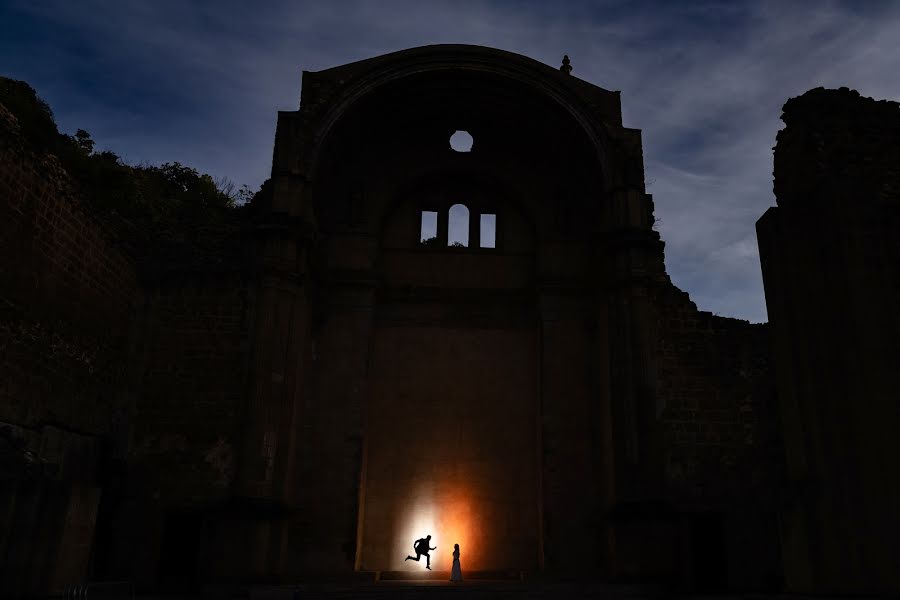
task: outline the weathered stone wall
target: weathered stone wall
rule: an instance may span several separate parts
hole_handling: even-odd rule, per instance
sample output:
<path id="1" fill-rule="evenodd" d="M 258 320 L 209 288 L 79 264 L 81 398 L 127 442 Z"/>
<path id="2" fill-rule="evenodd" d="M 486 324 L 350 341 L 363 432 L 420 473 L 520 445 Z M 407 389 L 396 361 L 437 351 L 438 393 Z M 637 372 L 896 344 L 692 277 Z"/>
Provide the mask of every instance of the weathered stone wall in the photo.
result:
<path id="1" fill-rule="evenodd" d="M 0 504 L 11 535 L 1 536 L 2 592 L 14 595 L 52 591 L 90 579 L 125 578 L 147 586 L 169 578 L 181 582 L 201 576 L 207 567 L 198 558 L 211 549 L 207 545 L 231 490 L 242 433 L 240 423 L 246 395 L 254 285 L 248 280 L 239 226 L 227 224 L 198 233 L 190 247 L 169 249 L 166 254 L 133 256 L 114 241 L 119 236 L 85 204 L 76 185 L 53 155 L 35 155 L 26 148 L 14 118 L 0 105 L 0 390 Z"/>
<path id="2" fill-rule="evenodd" d="M 142 302 L 137 270 L 132 259 L 111 243 L 105 229 L 83 208 L 68 176 L 53 156 L 36 156 L 25 148 L 15 118 L 0 104 L 0 489 L 1 523 L 11 534 L 0 537 L 0 593 L 13 595 L 58 589 L 85 576 L 100 493 L 98 469 L 102 458 L 120 454 L 127 440 L 128 398 L 125 389 L 132 374 L 128 364 L 133 322 Z"/>
<path id="3" fill-rule="evenodd" d="M 106 394 L 96 405 L 88 399 L 89 393 L 78 393 L 86 384 L 108 388 L 119 373 L 130 324 L 141 301 L 139 278 L 133 261 L 110 242 L 103 228 L 82 206 L 66 173 L 53 156 L 35 156 L 24 149 L 13 117 L 0 106 L 0 198 L 0 243 L 2 266 L 0 292 L 7 325 L 3 330 L 12 344 L 4 354 L 4 367 L 10 369 L 0 417 L 28 425 L 48 420 L 64 423 L 78 430 L 97 433 L 109 430 L 107 416 L 113 394 Z M 44 360 L 25 359 L 24 352 L 39 353 Z M 99 409 L 85 412 L 88 405 Z M 71 396 L 60 391 L 72 390 Z"/>
<path id="4" fill-rule="evenodd" d="M 250 293 L 247 283 L 238 275 L 214 281 L 191 281 L 156 288 L 149 297 L 145 365 L 140 397 L 135 406 L 135 425 L 130 456 L 134 461 L 151 460 L 162 475 L 160 493 L 167 498 L 183 498 L 197 501 L 223 497 L 233 479 L 236 427 L 245 394 L 249 339 Z"/>
<path id="5" fill-rule="evenodd" d="M 540 389 L 540 447 L 543 536 L 543 569 L 576 577 L 582 573 L 599 573 L 609 577 L 614 557 L 611 552 L 608 530 L 600 526 L 598 516 L 606 509 L 615 492 L 610 473 L 612 460 L 609 380 L 610 366 L 607 323 L 594 315 L 595 303 L 589 294 L 574 294 L 569 290 L 548 289 L 541 294 L 539 307 L 541 316 L 539 385 Z"/>
<path id="6" fill-rule="evenodd" d="M 849 89 L 829 90 L 818 88 L 786 102 L 775 153 L 775 190 L 778 207 L 770 208 L 756 224 L 776 363 L 776 378 L 784 437 L 789 494 L 781 511 L 785 577 L 789 591 L 831 593 L 872 592 L 896 594 L 900 587 L 896 562 L 896 541 L 900 536 L 900 489 L 894 457 L 900 455 L 896 432 L 900 419 L 900 380 L 896 377 L 900 356 L 900 221 L 900 104 L 863 98 Z"/>
<path id="7" fill-rule="evenodd" d="M 748 482 L 758 486 L 757 493 L 769 488 L 771 473 L 760 472 L 747 479 L 752 472 L 744 470 L 755 466 L 767 468 L 774 446 L 776 420 L 767 324 L 754 324 L 698 310 L 687 294 L 672 286 L 660 296 L 658 357 L 659 373 L 657 396 L 658 408 L 668 449 L 666 462 L 667 496 L 684 501 L 702 497 L 709 503 L 716 498 L 729 498 L 736 490 L 746 491 Z"/>
<path id="8" fill-rule="evenodd" d="M 153 284 L 148 292 L 148 304 L 141 334 L 140 360 L 142 373 L 135 394 L 132 434 L 126 475 L 105 499 L 102 527 L 106 572 L 148 583 L 175 580 L 181 586 L 207 574 L 210 566 L 199 559 L 210 552 L 209 541 L 215 526 L 213 514 L 222 510 L 231 492 L 241 440 L 240 420 L 247 389 L 252 291 L 239 273 L 192 274 Z M 134 549 L 135 540 L 139 540 L 140 549 Z"/>
<path id="9" fill-rule="evenodd" d="M 694 540 L 721 528 L 721 540 L 708 539 L 703 545 L 720 544 L 721 565 L 704 564 L 710 556 L 692 556 L 693 552 L 683 553 L 681 568 L 692 572 L 698 583 L 720 568 L 722 581 L 737 589 L 770 589 L 778 584 L 779 572 L 776 509 L 776 490 L 781 480 L 781 452 L 773 382 L 768 324 L 752 324 L 698 310 L 687 294 L 672 286 L 664 286 L 657 297 L 658 322 L 657 367 L 657 411 L 662 451 L 660 458 L 663 486 L 661 496 L 671 506 L 682 512 L 682 542 L 693 546 Z"/>

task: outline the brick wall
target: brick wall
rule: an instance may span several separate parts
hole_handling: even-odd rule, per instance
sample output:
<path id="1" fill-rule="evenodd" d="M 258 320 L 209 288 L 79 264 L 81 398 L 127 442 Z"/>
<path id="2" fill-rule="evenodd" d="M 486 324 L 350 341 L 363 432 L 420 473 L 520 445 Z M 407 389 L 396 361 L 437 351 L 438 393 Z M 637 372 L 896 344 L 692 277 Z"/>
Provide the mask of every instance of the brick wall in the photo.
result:
<path id="1" fill-rule="evenodd" d="M 5 349 L 0 364 L 4 386 L 0 388 L 0 419 L 29 427 L 48 420 L 67 424 L 73 428 L 97 434 L 109 431 L 108 410 L 114 394 L 110 390 L 121 377 L 130 323 L 142 299 L 135 262 L 111 243 L 105 230 L 83 208 L 69 178 L 54 156 L 36 156 L 24 149 L 14 118 L 0 105 L 0 316 Z"/>
<path id="2" fill-rule="evenodd" d="M 767 324 L 751 324 L 745 321 L 717 316 L 697 309 L 685 293 L 673 287 L 666 291 L 660 302 L 658 355 L 659 373 L 657 395 L 666 445 L 666 478 L 669 496 L 685 501 L 695 498 L 729 497 L 739 489 L 743 492 L 750 482 L 759 487 L 770 473 L 753 473 L 752 468 L 769 466 L 771 461 L 760 464 L 775 442 L 774 392 L 771 377 L 771 361 Z"/>
<path id="3" fill-rule="evenodd" d="M 132 432 L 125 470 L 105 494 L 98 527 L 97 573 L 107 579 L 130 579 L 140 588 L 173 585 L 183 589 L 207 574 L 215 561 L 208 557 L 223 550 L 212 546 L 219 515 L 226 511 L 240 446 L 240 420 L 247 388 L 250 305 L 247 283 L 238 275 L 222 273 L 212 276 L 197 275 L 148 285 L 147 311 L 141 325 L 139 356 L 141 376 L 136 385 Z"/>
<path id="4" fill-rule="evenodd" d="M 0 544 L 1 591 L 11 595 L 59 589 L 86 572 L 99 495 L 98 466 L 105 448 L 114 451 L 127 437 L 127 394 L 123 393 L 130 374 L 128 363 L 131 325 L 142 298 L 135 263 L 110 242 L 106 229 L 86 212 L 69 177 L 54 156 L 34 154 L 26 149 L 14 117 L 0 104 L 0 480 L 0 505 L 4 516 L 0 524 L 14 526 Z"/>
<path id="5" fill-rule="evenodd" d="M 172 566 L 159 558 L 169 547 L 185 548 L 182 558 L 201 551 L 202 531 L 185 529 L 184 511 L 221 502 L 231 492 L 242 398 L 246 392 L 252 286 L 245 279 L 238 228 L 228 224 L 199 232 L 193 246 L 134 257 L 116 242 L 113 230 L 86 206 L 76 185 L 53 155 L 37 155 L 27 150 L 14 117 L 0 105 L 0 479 L 0 509 L 15 529 L 0 544 L 3 575 L 0 591 L 14 595 L 52 591 L 89 579 L 124 578 L 151 585 Z M 91 573 L 87 561 L 94 552 Z"/>
<path id="6" fill-rule="evenodd" d="M 242 401 L 246 394 L 249 334 L 250 300 L 247 283 L 238 275 L 202 278 L 164 284 L 149 292 L 149 307 L 146 328 L 144 368 L 140 395 L 135 408 L 135 426 L 130 453 L 131 461 L 151 463 L 163 497 L 176 504 L 223 497 L 234 476 L 235 435 Z"/>
<path id="7" fill-rule="evenodd" d="M 658 296 L 657 401 L 662 452 L 663 494 L 667 501 L 685 514 L 685 539 L 701 534 L 696 530 L 698 518 L 718 519 L 723 529 L 722 552 L 727 556 L 722 579 L 738 589 L 766 589 L 777 585 L 779 569 L 776 512 L 783 462 L 775 403 L 773 372 L 768 324 L 754 324 L 697 310 L 686 293 L 667 285 Z M 694 573 L 695 582 L 703 577 Z"/>

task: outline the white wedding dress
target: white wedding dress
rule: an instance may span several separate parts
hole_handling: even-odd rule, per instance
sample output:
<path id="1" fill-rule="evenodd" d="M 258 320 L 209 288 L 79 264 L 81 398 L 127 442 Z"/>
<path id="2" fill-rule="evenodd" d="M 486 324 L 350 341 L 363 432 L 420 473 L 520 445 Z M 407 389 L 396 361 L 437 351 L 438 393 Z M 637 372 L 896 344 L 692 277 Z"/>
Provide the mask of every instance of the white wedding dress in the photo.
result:
<path id="1" fill-rule="evenodd" d="M 459 558 L 460 554 L 458 550 L 455 550 L 453 554 L 453 561 L 450 580 L 452 582 L 463 582 L 462 578 Z"/>

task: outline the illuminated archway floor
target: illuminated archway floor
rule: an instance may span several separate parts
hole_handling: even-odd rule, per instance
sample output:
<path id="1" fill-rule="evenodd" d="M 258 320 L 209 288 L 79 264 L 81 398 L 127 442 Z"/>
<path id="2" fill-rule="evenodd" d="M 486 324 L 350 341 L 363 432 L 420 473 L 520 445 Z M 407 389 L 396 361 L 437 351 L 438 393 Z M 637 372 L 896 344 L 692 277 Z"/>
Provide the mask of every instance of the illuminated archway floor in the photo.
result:
<path id="1" fill-rule="evenodd" d="M 405 570 L 403 571 L 383 571 L 375 573 L 375 581 L 380 582 L 388 582 L 449 581 L 451 571 L 441 570 L 417 570 L 413 571 Z M 518 571 L 471 571 L 463 573 L 464 582 L 509 582 L 524 581 L 525 573 Z"/>

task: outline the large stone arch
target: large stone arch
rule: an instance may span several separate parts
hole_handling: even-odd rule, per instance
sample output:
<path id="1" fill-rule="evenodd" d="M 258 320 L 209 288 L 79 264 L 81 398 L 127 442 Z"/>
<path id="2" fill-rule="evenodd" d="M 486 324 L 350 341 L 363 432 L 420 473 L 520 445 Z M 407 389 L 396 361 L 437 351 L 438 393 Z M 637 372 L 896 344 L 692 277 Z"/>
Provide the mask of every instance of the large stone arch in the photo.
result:
<path id="1" fill-rule="evenodd" d="M 465 504 L 471 517 L 431 524 L 461 536 L 470 568 L 556 569 L 611 568 L 608 532 L 600 529 L 598 516 L 637 475 L 636 403 L 649 401 L 641 387 L 646 376 L 634 347 L 644 344 L 647 300 L 640 281 L 661 276 L 662 256 L 658 235 L 652 231 L 652 204 L 644 189 L 639 131 L 622 127 L 619 95 L 527 58 L 493 49 L 456 45 L 418 48 L 305 75 L 300 110 L 280 113 L 274 154 L 272 203 L 261 213 L 257 237 L 261 279 L 255 367 L 239 492 L 297 509 L 271 538 L 272 570 L 380 570 L 404 567 L 399 551 L 423 514 L 408 514 L 404 499 L 434 496 L 434 514 L 449 514 Z M 492 185 L 521 219 L 508 232 L 517 243 L 488 252 L 385 244 L 386 221 L 399 213 L 414 228 L 417 205 L 400 206 L 409 191 L 429 179 L 473 186 L 489 201 Z M 394 467 L 406 431 L 427 430 L 420 438 L 443 440 L 430 457 L 458 471 L 444 478 L 416 456 Z M 476 141 L 471 153 L 461 156 L 449 150 L 448 139 L 455 129 L 469 129 Z M 571 545 L 587 525 L 602 542 Z M 518 552 L 504 555 L 499 546 L 515 535 Z M 508 440 L 495 440 L 492 431 L 506 432 Z M 464 465 L 450 464 L 465 450 Z"/>
<path id="2" fill-rule="evenodd" d="M 316 107 L 315 125 L 307 149 L 307 162 L 310 179 L 314 181 L 322 148 L 326 146 L 329 134 L 337 123 L 357 104 L 384 86 L 390 85 L 408 77 L 425 73 L 451 73 L 470 72 L 488 74 L 500 80 L 508 80 L 522 84 L 534 93 L 546 97 L 568 114 L 590 139 L 599 162 L 606 170 L 609 166 L 606 161 L 607 133 L 604 126 L 585 100 L 579 97 L 565 80 L 566 75 L 528 57 L 497 49 L 470 45 L 431 45 L 396 52 L 316 74 L 323 77 L 331 71 L 339 84 L 333 87 L 325 86 L 327 92 L 311 100 Z M 353 70 L 362 74 L 353 78 Z M 619 95 L 607 91 L 611 97 Z"/>
<path id="3" fill-rule="evenodd" d="M 601 227 L 611 189 L 610 166 L 605 165 L 604 123 L 596 121 L 586 129 L 558 99 L 537 89 L 528 81 L 483 68 L 448 69 L 442 62 L 417 71 L 409 64 L 397 73 L 363 75 L 361 84 L 341 79 L 349 89 L 326 94 L 327 111 L 321 113 L 312 102 L 298 152 L 306 197 L 320 227 L 330 228 L 328 212 L 349 211 L 341 206 L 366 187 L 366 203 L 380 202 L 379 206 L 362 206 L 367 222 L 374 223 L 390 210 L 390 192 L 384 185 L 402 186 L 410 180 L 431 175 L 436 171 L 485 174 L 504 180 L 531 221 L 544 229 L 558 225 L 564 208 L 571 223 Z M 470 156 L 455 155 L 448 147 L 448 138 L 457 129 L 468 130 L 476 139 Z M 578 97 L 569 91 L 569 108 L 580 103 Z M 553 80 L 568 77 L 547 67 Z M 543 187 L 535 187 L 532 182 L 542 180 Z"/>

